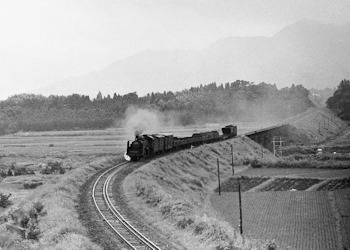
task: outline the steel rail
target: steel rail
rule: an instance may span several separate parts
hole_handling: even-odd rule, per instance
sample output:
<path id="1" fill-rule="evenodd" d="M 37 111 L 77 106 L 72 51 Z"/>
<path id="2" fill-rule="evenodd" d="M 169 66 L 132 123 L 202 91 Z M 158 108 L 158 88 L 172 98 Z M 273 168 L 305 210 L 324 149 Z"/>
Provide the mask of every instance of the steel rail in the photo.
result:
<path id="1" fill-rule="evenodd" d="M 126 220 L 115 207 L 113 204 L 108 191 L 110 182 L 119 170 L 119 166 L 120 167 L 127 164 L 129 162 L 124 162 L 113 167 L 107 170 L 100 175 L 95 182 L 93 188 L 92 192 L 92 196 L 95 206 L 100 214 L 104 220 L 109 226 L 122 240 L 126 245 L 132 249 L 144 248 L 154 250 L 159 250 L 161 249 L 143 235 Z M 121 232 L 121 229 L 117 229 L 112 223 L 112 220 L 106 217 L 106 213 L 112 213 L 114 216 L 113 220 L 117 220 L 123 227 L 124 232 Z M 96 198 L 103 198 L 104 203 L 109 209 L 108 211 L 102 210 L 101 206 L 98 203 Z M 102 183 L 103 180 L 102 196 L 98 197 L 96 193 L 97 185 Z M 127 236 L 132 236 L 137 240 L 137 246 L 128 239 L 127 240 Z M 141 242 L 142 246 L 139 246 Z M 104 180 L 102 179 L 107 178 Z"/>

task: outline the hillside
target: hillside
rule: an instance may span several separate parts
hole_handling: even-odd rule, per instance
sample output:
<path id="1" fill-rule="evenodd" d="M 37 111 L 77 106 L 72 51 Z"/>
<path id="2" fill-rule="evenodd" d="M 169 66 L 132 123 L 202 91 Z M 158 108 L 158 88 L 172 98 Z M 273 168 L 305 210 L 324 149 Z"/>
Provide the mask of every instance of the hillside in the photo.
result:
<path id="1" fill-rule="evenodd" d="M 246 161 L 260 156 L 261 152 L 260 145 L 245 137 L 240 137 L 223 142 L 201 146 L 191 150 L 186 150 L 157 159 L 145 165 L 127 177 L 123 185 L 131 206 L 147 220 L 162 231 L 168 238 L 174 241 L 181 241 L 182 249 L 213 249 L 219 245 L 223 247 L 233 243 L 239 246 L 248 245 L 247 241 L 243 242 L 242 237 L 237 234 L 225 223 L 215 218 L 215 214 L 207 206 L 208 196 L 217 187 L 217 157 L 220 157 L 220 175 L 222 179 L 227 179 L 232 175 L 231 162 L 231 145 L 233 145 L 235 168 L 236 174 L 246 168 L 243 166 Z M 266 159 L 273 159 L 272 154 L 266 149 L 264 153 Z"/>
<path id="2" fill-rule="evenodd" d="M 51 86 L 34 91 L 46 95 L 53 94 L 64 95 L 76 93 L 94 96 L 100 91 L 107 94 L 117 93 L 122 94 L 136 91 L 140 96 L 152 92 L 168 90 L 177 91 L 196 85 L 212 82 L 225 83 L 235 79 L 246 79 L 257 83 L 262 82 L 275 83 L 279 86 L 286 86 L 292 84 L 301 84 L 308 88 L 322 88 L 334 86 L 342 79 L 350 77 L 350 58 L 346 55 L 350 53 L 348 43 L 350 39 L 350 25 L 339 26 L 321 23 L 314 21 L 304 20 L 288 26 L 272 37 L 229 37 L 221 39 L 202 50 L 196 51 L 184 51 L 180 50 L 168 51 L 145 51 L 116 62 L 103 69 L 82 76 L 70 78 Z"/>
<path id="3" fill-rule="evenodd" d="M 304 172 L 311 172 L 310 168 L 319 168 L 323 166 L 331 172 L 330 166 L 336 166 L 334 159 L 326 153 L 323 158 L 315 159 L 315 150 L 307 147 L 303 149 L 298 148 L 301 142 L 308 146 L 315 146 L 326 141 L 333 141 L 333 146 L 343 143 L 348 148 L 349 142 L 344 142 L 349 135 L 347 125 L 327 109 L 311 109 L 286 121 L 292 129 L 285 131 L 285 139 L 293 147 L 288 149 L 291 153 L 296 145 L 297 151 L 295 160 L 292 155 L 276 160 L 269 151 L 245 136 L 232 139 L 228 141 L 200 146 L 191 150 L 183 151 L 156 159 L 145 165 L 127 177 L 123 185 L 131 207 L 145 219 L 158 228 L 172 241 L 180 241 L 182 246 L 178 249 L 217 249 L 231 246 L 243 247 L 243 245 L 248 249 L 253 246 L 257 249 L 266 249 L 266 243 L 259 240 L 253 240 L 248 237 L 243 241 L 242 237 L 225 222 L 219 219 L 215 211 L 210 207 L 208 199 L 218 186 L 217 173 L 217 158 L 220 158 L 220 178 L 226 180 L 232 176 L 231 159 L 231 144 L 233 148 L 233 156 L 235 167 L 235 174 L 257 170 L 252 168 L 248 171 L 249 166 L 254 166 L 260 169 L 263 166 L 269 167 L 278 166 L 284 168 L 288 166 L 297 168 L 301 171 L 306 167 L 310 169 Z M 338 156 L 341 162 L 337 163 L 338 168 L 342 169 L 346 168 L 349 159 L 348 155 Z M 305 157 L 300 155 L 300 152 L 309 152 Z M 275 201 L 273 194 L 269 194 L 269 199 Z M 324 202 L 328 207 L 327 198 Z M 291 174 L 290 170 L 286 169 L 287 173 Z M 319 199 L 316 193 L 314 199 Z M 228 207 L 220 209 L 227 211 Z M 330 147 L 329 143 L 323 145 Z"/>

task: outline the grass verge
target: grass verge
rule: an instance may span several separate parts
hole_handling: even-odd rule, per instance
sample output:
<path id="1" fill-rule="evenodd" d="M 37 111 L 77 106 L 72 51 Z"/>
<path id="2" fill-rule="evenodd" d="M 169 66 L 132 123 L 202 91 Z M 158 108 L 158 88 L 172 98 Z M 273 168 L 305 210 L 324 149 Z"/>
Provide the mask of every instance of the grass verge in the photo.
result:
<path id="1" fill-rule="evenodd" d="M 86 230 L 79 220 L 77 210 L 76 210 L 79 192 L 79 188 L 97 171 L 112 165 L 119 161 L 119 158 L 100 158 L 87 165 L 76 169 L 58 179 L 53 182 L 46 183 L 36 188 L 34 192 L 23 200 L 16 206 L 5 212 L 2 222 L 8 220 L 13 223 L 11 216 L 17 211 L 22 211 L 23 216 L 31 216 L 31 211 L 34 203 L 41 202 L 46 213 L 36 217 L 37 224 L 35 229 L 38 234 L 36 239 L 29 239 L 30 237 L 23 238 L 6 230 L 5 223 L 0 224 L 0 248 L 7 249 L 97 249 L 101 249 L 98 245 L 94 244 L 87 236 Z"/>

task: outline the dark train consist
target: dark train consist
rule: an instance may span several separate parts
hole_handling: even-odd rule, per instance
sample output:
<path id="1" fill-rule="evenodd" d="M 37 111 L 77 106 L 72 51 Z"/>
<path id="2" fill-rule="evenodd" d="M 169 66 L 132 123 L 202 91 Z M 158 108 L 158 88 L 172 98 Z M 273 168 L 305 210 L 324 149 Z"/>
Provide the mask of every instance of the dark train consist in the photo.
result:
<path id="1" fill-rule="evenodd" d="M 220 135 L 218 131 L 212 131 L 208 132 L 196 133 L 189 137 L 175 137 L 171 134 L 143 134 L 136 136 L 135 140 L 127 143 L 127 151 L 126 153 L 133 161 L 138 160 L 143 157 L 146 157 L 160 154 L 174 150 L 188 148 L 192 146 L 196 146 L 201 144 L 214 142 L 234 137 L 237 135 L 237 126 L 229 125 L 222 128 L 222 135 Z"/>

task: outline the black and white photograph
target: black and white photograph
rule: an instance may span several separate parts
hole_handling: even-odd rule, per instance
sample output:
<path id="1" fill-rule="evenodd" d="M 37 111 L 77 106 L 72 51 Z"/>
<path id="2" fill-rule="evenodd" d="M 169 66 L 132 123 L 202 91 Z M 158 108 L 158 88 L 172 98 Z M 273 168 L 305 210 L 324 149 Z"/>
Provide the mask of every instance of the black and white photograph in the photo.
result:
<path id="1" fill-rule="evenodd" d="M 305 250 L 350 250 L 350 0 L 30 0 L 0 0 L 0 250 Z"/>

